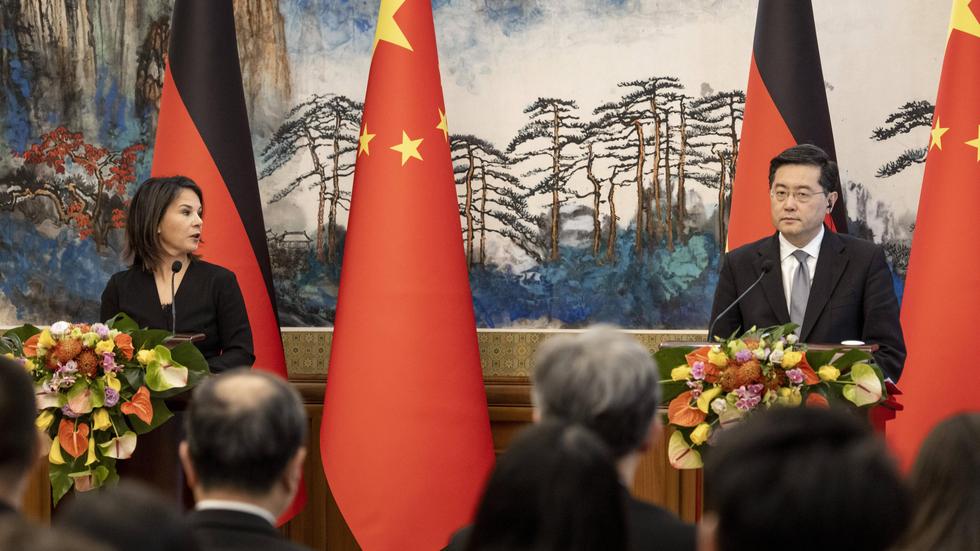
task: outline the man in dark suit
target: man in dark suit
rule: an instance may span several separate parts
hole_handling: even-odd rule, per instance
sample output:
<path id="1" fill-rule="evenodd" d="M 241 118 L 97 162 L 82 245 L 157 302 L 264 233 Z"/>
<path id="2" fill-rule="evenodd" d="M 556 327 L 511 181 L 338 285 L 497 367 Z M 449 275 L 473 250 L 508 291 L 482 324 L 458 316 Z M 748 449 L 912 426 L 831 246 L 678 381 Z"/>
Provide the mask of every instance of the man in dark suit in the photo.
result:
<path id="1" fill-rule="evenodd" d="M 38 434 L 35 425 L 36 412 L 35 393 L 32 381 L 24 367 L 14 360 L 0 356 L 0 429 L 0 517 L 17 516 L 32 467 L 40 455 Z"/>
<path id="2" fill-rule="evenodd" d="M 614 455 L 626 505 L 626 522 L 630 551 L 695 550 L 695 529 L 666 510 L 635 498 L 629 493 L 641 456 L 661 437 L 662 425 L 656 409 L 660 401 L 659 372 L 649 352 L 632 337 L 608 327 L 596 327 L 574 336 L 564 335 L 551 338 L 539 347 L 532 375 L 535 420 L 559 420 L 582 425 L 590 429 L 604 441 Z M 467 528 L 456 533 L 447 549 L 465 549 Z"/>
<path id="3" fill-rule="evenodd" d="M 735 249 L 725 256 L 715 294 L 711 318 L 717 321 L 709 338 L 724 337 L 750 328 L 797 323 L 799 338 L 805 342 L 835 344 L 849 339 L 880 346 L 874 358 L 886 377 L 898 382 L 906 354 L 892 278 L 881 247 L 864 240 L 828 231 L 822 223 L 838 198 L 833 182 L 837 181 L 837 165 L 819 147 L 804 144 L 787 149 L 771 160 L 769 173 L 771 218 L 777 232 L 771 236 Z M 724 316 L 717 317 L 761 276 L 761 282 Z"/>
<path id="4" fill-rule="evenodd" d="M 201 550 L 301 551 L 305 548 L 285 540 L 275 528 L 276 519 L 291 503 L 299 487 L 305 454 L 305 416 L 298 393 L 282 379 L 260 371 L 238 369 L 209 378 L 196 388 L 186 418 L 186 440 L 180 444 L 179 454 L 197 506 L 188 519 Z"/>

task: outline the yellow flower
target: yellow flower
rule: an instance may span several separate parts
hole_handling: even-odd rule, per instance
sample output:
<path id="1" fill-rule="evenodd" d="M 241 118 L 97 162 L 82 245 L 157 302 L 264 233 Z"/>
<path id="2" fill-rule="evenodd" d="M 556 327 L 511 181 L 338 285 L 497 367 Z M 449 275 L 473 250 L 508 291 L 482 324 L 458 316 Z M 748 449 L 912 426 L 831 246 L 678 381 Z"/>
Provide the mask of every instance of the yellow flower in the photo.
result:
<path id="1" fill-rule="evenodd" d="M 146 349 L 144 350 L 140 350 L 137 354 L 137 359 L 139 363 L 145 366 L 156 359 L 156 354 L 154 350 Z"/>
<path id="2" fill-rule="evenodd" d="M 707 423 L 701 423 L 694 428 L 690 435 L 691 442 L 696 445 L 703 444 L 709 437 L 711 433 L 711 426 Z"/>
<path id="3" fill-rule="evenodd" d="M 103 408 L 99 408 L 94 413 L 92 418 L 94 430 L 106 430 L 112 426 L 108 412 Z"/>
<path id="4" fill-rule="evenodd" d="M 95 448 L 95 441 L 94 437 L 89 438 L 88 447 L 88 453 L 87 458 L 85 464 L 87 466 L 92 464 L 96 462 L 97 458 Z"/>
<path id="5" fill-rule="evenodd" d="M 835 381 L 839 378 L 840 374 L 840 370 L 833 366 L 828 364 L 820 367 L 817 371 L 818 375 L 822 381 Z"/>
<path id="6" fill-rule="evenodd" d="M 121 383 L 118 379 L 115 373 L 109 373 L 105 374 L 104 378 L 106 386 L 118 392 L 121 388 Z"/>
<path id="7" fill-rule="evenodd" d="M 697 401 L 697 405 L 700 410 L 705 413 L 708 413 L 711 401 L 721 394 L 722 388 L 718 386 L 715 386 L 701 393 Z"/>
<path id="8" fill-rule="evenodd" d="M 49 348 L 55 345 L 55 342 L 49 330 L 45 328 L 40 334 L 38 341 L 38 347 Z"/>
<path id="9" fill-rule="evenodd" d="M 66 464 L 62 456 L 61 450 L 58 438 L 53 438 L 48 457 L 51 464 L 60 465 Z"/>
<path id="10" fill-rule="evenodd" d="M 712 350 L 709 350 L 708 355 L 708 359 L 710 363 L 716 366 L 721 367 L 725 367 L 728 362 L 728 356 L 724 352 L 720 351 L 716 352 Z"/>
<path id="11" fill-rule="evenodd" d="M 792 407 L 799 406 L 802 401 L 802 397 L 798 388 L 791 388 L 783 387 L 778 390 L 778 396 L 776 402 L 781 405 Z"/>
<path id="12" fill-rule="evenodd" d="M 30 359 L 25 359 L 24 364 L 24 368 L 30 373 L 34 372 L 35 371 L 37 366 L 36 365 L 34 361 Z"/>
<path id="13" fill-rule="evenodd" d="M 38 429 L 42 431 L 46 431 L 52 423 L 54 419 L 54 413 L 49 410 L 44 410 L 37 416 L 35 424 Z"/>
<path id="14" fill-rule="evenodd" d="M 797 351 L 786 351 L 783 355 L 781 364 L 784 369 L 789 369 L 797 365 L 802 359 L 804 353 Z"/>
<path id="15" fill-rule="evenodd" d="M 690 366 L 685 365 L 681 365 L 671 370 L 671 380 L 678 381 L 686 380 L 690 377 L 691 370 Z"/>
<path id="16" fill-rule="evenodd" d="M 95 348 L 95 352 L 100 355 L 112 352 L 115 346 L 114 342 L 110 340 L 101 340 L 96 343 Z"/>

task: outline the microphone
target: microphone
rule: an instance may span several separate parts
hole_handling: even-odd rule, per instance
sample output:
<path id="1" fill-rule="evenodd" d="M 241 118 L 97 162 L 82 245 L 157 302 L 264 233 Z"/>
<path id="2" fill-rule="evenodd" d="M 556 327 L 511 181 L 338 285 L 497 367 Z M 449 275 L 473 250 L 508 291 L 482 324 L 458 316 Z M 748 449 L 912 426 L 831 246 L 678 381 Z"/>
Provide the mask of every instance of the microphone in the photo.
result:
<path id="1" fill-rule="evenodd" d="M 708 336 L 709 340 L 713 334 L 713 329 L 717 322 L 735 306 L 756 286 L 760 283 L 764 276 L 772 270 L 774 266 L 774 262 L 770 259 L 765 259 L 761 265 L 761 273 L 757 279 L 740 295 L 713 320 L 709 329 Z"/>
<path id="2" fill-rule="evenodd" d="M 172 272 L 171 285 L 171 294 L 172 332 L 172 336 L 176 334 L 176 320 L 175 297 L 175 275 L 180 272 L 182 268 L 182 264 L 179 260 L 172 263 L 171 268 Z"/>

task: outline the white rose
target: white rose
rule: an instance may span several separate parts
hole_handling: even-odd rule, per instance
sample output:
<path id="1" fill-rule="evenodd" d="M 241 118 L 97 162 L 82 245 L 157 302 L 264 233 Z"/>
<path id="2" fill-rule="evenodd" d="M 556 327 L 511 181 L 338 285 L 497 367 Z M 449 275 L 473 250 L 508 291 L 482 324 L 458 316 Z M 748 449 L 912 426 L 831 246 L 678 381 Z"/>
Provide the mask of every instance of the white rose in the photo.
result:
<path id="1" fill-rule="evenodd" d="M 66 333 L 70 327 L 69 323 L 65 321 L 58 321 L 51 326 L 50 329 L 51 334 L 56 336 L 60 336 Z"/>
<path id="2" fill-rule="evenodd" d="M 713 412 L 719 415 L 723 413 L 728 409 L 727 402 L 722 398 L 717 398 L 711 402 L 711 408 Z"/>

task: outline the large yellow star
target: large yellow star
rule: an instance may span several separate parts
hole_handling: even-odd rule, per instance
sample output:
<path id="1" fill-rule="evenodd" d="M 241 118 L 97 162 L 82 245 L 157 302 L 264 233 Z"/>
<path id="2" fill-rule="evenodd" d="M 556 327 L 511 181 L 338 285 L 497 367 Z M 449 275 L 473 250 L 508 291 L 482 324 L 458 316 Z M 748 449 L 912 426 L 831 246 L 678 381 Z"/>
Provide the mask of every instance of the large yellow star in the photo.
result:
<path id="1" fill-rule="evenodd" d="M 446 117 L 442 109 L 438 109 L 439 115 L 439 123 L 435 128 L 442 130 L 444 134 L 444 137 L 448 143 L 448 126 Z"/>
<path id="2" fill-rule="evenodd" d="M 411 45 L 394 18 L 395 13 L 399 10 L 406 0 L 381 0 L 375 36 L 372 51 L 377 47 L 379 41 L 383 40 L 406 49 L 410 51 L 414 51 Z"/>
<path id="3" fill-rule="evenodd" d="M 955 0 L 951 14 L 948 32 L 948 36 L 956 29 L 980 38 L 980 24 L 975 13 L 969 7 L 971 0 Z M 976 6 L 973 9 L 980 9 L 980 7 Z M 972 0 L 974 2 L 978 0 Z"/>
<path id="4" fill-rule="evenodd" d="M 941 127 L 940 120 L 939 116 L 937 115 L 935 124 L 931 131 L 931 134 L 929 150 L 931 150 L 933 146 L 937 147 L 942 151 L 942 146 L 941 137 L 950 129 L 947 127 L 945 128 Z"/>
<path id="5" fill-rule="evenodd" d="M 980 125 L 978 125 L 977 133 L 978 137 L 976 139 L 965 142 L 968 145 L 973 147 L 977 149 L 977 161 L 980 162 Z"/>
<path id="6" fill-rule="evenodd" d="M 404 166 L 409 158 L 415 158 L 421 161 L 423 159 L 418 149 L 423 140 L 422 138 L 414 140 L 410 139 L 406 132 L 403 130 L 401 143 L 390 147 L 391 149 L 401 153 L 401 165 Z"/>
<path id="7" fill-rule="evenodd" d="M 369 147 L 369 143 L 377 134 L 369 134 L 366 122 L 364 128 L 359 138 L 358 157 L 362 152 L 370 156 Z"/>

